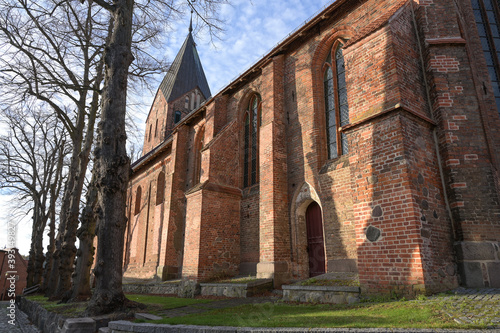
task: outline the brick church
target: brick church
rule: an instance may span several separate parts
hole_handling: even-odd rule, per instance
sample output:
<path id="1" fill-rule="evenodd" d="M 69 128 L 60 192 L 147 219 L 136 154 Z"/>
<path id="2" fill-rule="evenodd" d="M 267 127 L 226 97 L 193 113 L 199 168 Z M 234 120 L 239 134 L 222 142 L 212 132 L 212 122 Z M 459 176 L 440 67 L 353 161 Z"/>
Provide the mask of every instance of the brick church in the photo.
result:
<path id="1" fill-rule="evenodd" d="M 273 279 L 276 286 L 328 272 L 356 272 L 363 293 L 380 293 L 399 290 L 405 293 L 434 292 L 462 286 L 475 287 L 500 287 L 500 32 L 500 6 L 496 0 L 336 0 L 289 36 L 215 96 L 212 97 L 190 29 L 186 39 L 157 92 L 147 119 L 142 157 L 133 164 L 128 196 L 128 224 L 125 238 L 124 277 L 209 281 L 225 276 L 249 275 Z"/>

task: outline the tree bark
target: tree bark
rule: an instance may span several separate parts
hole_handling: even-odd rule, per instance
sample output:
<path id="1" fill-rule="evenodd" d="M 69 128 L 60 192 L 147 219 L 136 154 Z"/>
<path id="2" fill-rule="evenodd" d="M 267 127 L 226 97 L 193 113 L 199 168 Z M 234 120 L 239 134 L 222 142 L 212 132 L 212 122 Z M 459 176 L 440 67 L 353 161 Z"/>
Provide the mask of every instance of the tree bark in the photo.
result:
<path id="1" fill-rule="evenodd" d="M 41 210 L 38 204 L 35 203 L 34 209 L 32 230 L 31 245 L 29 255 L 28 267 L 27 272 L 27 287 L 31 287 L 41 283 L 43 271 L 43 264 L 45 260 L 43 252 L 43 231 L 45 227 L 46 221 L 42 215 L 41 217 Z"/>
<path id="2" fill-rule="evenodd" d="M 41 290 L 44 294 L 47 290 L 49 285 L 49 279 L 53 264 L 53 253 L 55 249 L 55 224 L 56 220 L 55 213 L 55 206 L 54 208 L 54 212 L 50 211 L 49 224 L 49 234 L 48 232 L 49 240 L 49 244 L 47 247 L 47 252 L 45 258 L 45 264 L 43 276 L 43 282 L 41 288 Z"/>
<path id="3" fill-rule="evenodd" d="M 91 267 L 94 260 L 94 255 L 95 251 L 93 243 L 95 237 L 96 225 L 94 210 L 97 200 L 97 189 L 95 185 L 95 174 L 93 174 L 90 186 L 87 193 L 86 200 L 86 205 L 83 210 L 81 216 L 81 225 L 77 232 L 80 244 L 77 254 L 77 258 L 75 268 L 75 272 L 73 276 L 72 287 L 71 293 L 69 297 L 69 301 L 72 302 L 88 300 L 91 296 L 90 275 Z"/>
<path id="4" fill-rule="evenodd" d="M 57 288 L 53 298 L 62 298 L 71 288 L 71 277 L 74 270 L 74 262 L 77 250 L 75 245 L 76 239 L 76 233 L 79 223 L 78 219 L 80 207 L 80 201 L 83 189 L 85 175 L 90 155 L 82 150 L 83 134 L 83 130 L 85 123 L 85 100 L 87 93 L 86 94 L 81 93 L 83 101 L 79 107 L 78 118 L 73 139 L 73 150 L 71 160 L 71 165 L 68 177 L 74 179 L 71 183 L 72 186 L 68 186 L 69 191 L 67 200 L 67 210 L 62 212 L 60 224 L 64 226 L 63 230 L 60 229 L 61 235 L 59 252 L 58 257 L 58 279 Z M 94 133 L 87 133 L 87 136 L 92 135 Z"/>
<path id="5" fill-rule="evenodd" d="M 87 315 L 98 315 L 112 312 L 123 308 L 127 301 L 122 290 L 122 274 L 124 233 L 127 221 L 125 212 L 126 208 L 126 193 L 130 170 L 130 160 L 127 155 L 126 148 L 126 141 L 125 124 L 128 69 L 133 59 L 131 51 L 132 14 L 134 4 L 134 0 L 115 0 L 113 4 L 112 13 L 114 20 L 113 32 L 108 46 L 105 51 L 105 77 L 101 108 L 101 120 L 98 126 L 98 137 L 95 152 L 95 166 L 97 173 L 97 180 L 98 198 L 96 210 L 98 229 L 98 243 L 96 263 L 94 271 L 96 279 L 96 287 L 86 310 Z"/>

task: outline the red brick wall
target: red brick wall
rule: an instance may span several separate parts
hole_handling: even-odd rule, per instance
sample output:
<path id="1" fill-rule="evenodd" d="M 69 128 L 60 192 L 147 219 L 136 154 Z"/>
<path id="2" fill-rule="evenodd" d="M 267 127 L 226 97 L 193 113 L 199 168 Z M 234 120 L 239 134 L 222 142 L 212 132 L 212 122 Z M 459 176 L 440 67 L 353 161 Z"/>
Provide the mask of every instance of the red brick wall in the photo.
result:
<path id="1" fill-rule="evenodd" d="M 165 174 L 165 188 L 170 188 L 170 158 L 168 153 L 161 159 L 157 159 L 149 169 L 144 169 L 135 175 L 129 186 L 129 199 L 127 212 L 129 221 L 126 232 L 125 238 L 124 271 L 125 276 L 138 276 L 151 277 L 156 274 L 156 268 L 159 263 L 159 257 L 162 237 L 165 233 L 164 226 L 166 214 L 168 210 L 169 199 L 165 194 L 163 202 L 157 205 L 156 199 L 158 188 L 158 177 L 161 171 Z M 137 190 L 140 185 L 142 191 L 140 210 L 137 215 L 135 211 L 137 196 Z"/>
<path id="2" fill-rule="evenodd" d="M 143 156 L 159 144 L 166 138 L 170 136 L 175 125 L 175 111 L 181 111 L 181 120 L 193 110 L 192 106 L 190 101 L 187 108 L 185 101 L 187 95 L 191 101 L 193 93 L 195 97 L 194 108 L 197 108 L 197 94 L 200 94 L 200 105 L 205 101 L 199 89 L 195 88 L 178 99 L 167 103 L 162 92 L 158 91 L 146 121 L 146 130 L 143 147 Z"/>
<path id="3" fill-rule="evenodd" d="M 240 259 L 239 219 L 240 213 L 240 197 L 238 193 L 228 193 L 226 189 L 212 186 L 212 187 L 203 188 L 195 192 L 188 194 L 187 199 L 186 236 L 182 274 L 183 278 L 205 281 L 236 275 L 239 269 Z"/>
<path id="4" fill-rule="evenodd" d="M 443 290 L 455 288 L 457 284 L 456 270 L 453 253 L 453 232 L 450 219 L 447 213 L 441 179 L 439 173 L 436 151 L 431 128 L 429 123 L 417 120 L 413 117 L 401 117 L 403 139 L 405 146 L 405 157 L 408 167 L 408 173 L 413 194 L 413 203 L 417 208 L 417 216 L 421 241 L 420 246 L 420 251 L 422 258 L 422 266 L 425 284 L 427 291 L 435 292 Z"/>
<path id="5" fill-rule="evenodd" d="M 146 121 L 144 141 L 142 154 L 144 155 L 147 153 L 165 139 L 166 135 L 167 127 L 167 115 L 169 112 L 167 103 L 162 92 L 158 91 Z"/>
<path id="6" fill-rule="evenodd" d="M 257 274 L 272 276 L 283 282 L 288 278 L 305 278 L 309 275 L 304 209 L 315 200 L 322 209 L 327 271 L 358 271 L 364 292 L 396 292 L 409 293 L 449 289 L 457 285 L 456 261 L 462 271 L 479 266 L 481 284 L 490 285 L 498 262 L 470 259 L 464 251 L 469 241 L 489 245 L 500 240 L 498 182 L 500 123 L 474 25 L 469 0 L 385 1 L 368 0 L 361 2 L 347 2 L 283 49 L 279 56 L 268 59 L 205 106 L 199 117 L 178 128 L 174 136 L 167 185 L 163 224 L 154 226 L 162 229 L 160 253 L 151 248 L 151 254 L 160 256 L 159 265 L 183 267 L 183 277 L 209 279 L 218 274 L 236 274 L 238 265 L 244 270 L 254 272 L 257 262 Z M 340 38 L 344 40 L 350 124 L 344 128 L 349 144 L 349 153 L 334 160 L 327 159 L 323 82 L 323 64 L 334 42 Z M 262 123 L 259 140 L 259 184 L 243 189 L 243 117 L 250 97 L 257 92 L 262 97 Z M 204 129 L 200 184 L 195 184 L 197 138 Z M 143 181 L 143 196 L 147 195 L 148 185 L 155 176 L 141 171 L 134 176 L 133 189 Z M 453 242 L 461 254 L 455 259 Z"/>
<path id="7" fill-rule="evenodd" d="M 255 184 L 255 186 L 248 188 L 243 191 L 243 196 L 241 201 L 240 234 L 240 244 L 241 262 L 245 264 L 247 273 L 256 273 L 256 265 L 259 261 L 259 252 L 260 248 L 259 233 L 259 186 Z"/>
<path id="8" fill-rule="evenodd" d="M 9 300 L 16 297 L 10 297 L 11 289 L 10 290 L 12 280 L 6 280 L 13 275 L 15 276 L 15 283 L 14 281 L 15 288 L 14 292 L 15 296 L 21 295 L 24 288 L 26 288 L 27 282 L 27 261 L 25 261 L 19 253 L 18 249 L 13 248 L 13 249 L 0 250 L 0 300 L 4 301 Z M 14 270 L 10 266 L 10 261 L 9 254 L 14 254 Z M 15 273 L 7 273 L 15 271 Z"/>

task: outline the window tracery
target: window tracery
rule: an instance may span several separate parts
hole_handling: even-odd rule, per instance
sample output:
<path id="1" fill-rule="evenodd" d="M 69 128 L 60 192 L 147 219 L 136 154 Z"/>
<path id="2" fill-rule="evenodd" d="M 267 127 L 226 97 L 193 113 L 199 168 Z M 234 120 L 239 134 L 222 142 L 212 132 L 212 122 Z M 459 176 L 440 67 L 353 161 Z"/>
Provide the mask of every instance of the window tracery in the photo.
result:
<path id="1" fill-rule="evenodd" d="M 348 153 L 348 142 L 345 134 L 341 129 L 349 123 L 349 112 L 346 81 L 345 74 L 345 66 L 342 48 L 343 46 L 342 42 L 337 41 L 333 46 L 324 64 L 324 96 L 325 102 L 326 124 L 328 158 L 331 159 Z"/>
<path id="2" fill-rule="evenodd" d="M 258 182 L 258 143 L 259 129 L 261 122 L 261 100 L 259 95 L 255 95 L 250 99 L 244 119 L 244 188 L 255 184 Z"/>
<path id="3" fill-rule="evenodd" d="M 485 56 L 490 79 L 492 84 L 498 112 L 500 112 L 500 25 L 500 7 L 497 2 L 490 0 L 472 0 L 472 5 L 477 28 L 478 30 L 484 56 Z"/>

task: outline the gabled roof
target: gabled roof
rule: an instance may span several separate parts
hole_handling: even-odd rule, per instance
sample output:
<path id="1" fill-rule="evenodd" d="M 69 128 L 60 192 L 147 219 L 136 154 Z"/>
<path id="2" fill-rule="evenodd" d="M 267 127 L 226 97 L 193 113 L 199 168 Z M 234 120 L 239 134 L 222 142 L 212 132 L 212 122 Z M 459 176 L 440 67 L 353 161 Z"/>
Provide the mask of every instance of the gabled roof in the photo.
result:
<path id="1" fill-rule="evenodd" d="M 198 87 L 206 100 L 207 99 L 212 96 L 202 66 L 190 28 L 189 34 L 184 42 L 175 59 L 159 87 L 159 89 L 163 94 L 167 102 L 170 102 L 177 99 L 197 87 Z"/>

